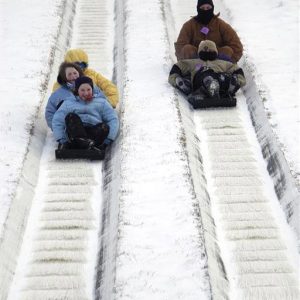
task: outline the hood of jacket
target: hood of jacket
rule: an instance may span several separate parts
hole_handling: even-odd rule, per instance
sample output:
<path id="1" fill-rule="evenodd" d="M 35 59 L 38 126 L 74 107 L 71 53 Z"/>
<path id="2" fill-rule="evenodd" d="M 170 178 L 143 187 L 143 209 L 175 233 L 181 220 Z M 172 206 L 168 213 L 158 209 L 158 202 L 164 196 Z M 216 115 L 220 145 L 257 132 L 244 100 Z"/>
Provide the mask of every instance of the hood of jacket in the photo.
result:
<path id="1" fill-rule="evenodd" d="M 65 55 L 65 62 L 73 63 L 76 62 L 83 62 L 86 64 L 88 64 L 88 56 L 86 52 L 82 49 L 71 49 L 67 51 Z"/>

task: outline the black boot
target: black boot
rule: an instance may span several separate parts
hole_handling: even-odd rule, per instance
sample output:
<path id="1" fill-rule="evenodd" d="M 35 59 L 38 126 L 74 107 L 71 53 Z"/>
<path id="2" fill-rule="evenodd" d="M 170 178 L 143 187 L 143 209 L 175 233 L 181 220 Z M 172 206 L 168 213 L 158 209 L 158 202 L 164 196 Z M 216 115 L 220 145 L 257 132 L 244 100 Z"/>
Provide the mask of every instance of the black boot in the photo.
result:
<path id="1" fill-rule="evenodd" d="M 71 141 L 75 148 L 80 149 L 85 149 L 90 150 L 94 145 L 94 141 L 90 139 L 86 138 L 73 138 Z"/>

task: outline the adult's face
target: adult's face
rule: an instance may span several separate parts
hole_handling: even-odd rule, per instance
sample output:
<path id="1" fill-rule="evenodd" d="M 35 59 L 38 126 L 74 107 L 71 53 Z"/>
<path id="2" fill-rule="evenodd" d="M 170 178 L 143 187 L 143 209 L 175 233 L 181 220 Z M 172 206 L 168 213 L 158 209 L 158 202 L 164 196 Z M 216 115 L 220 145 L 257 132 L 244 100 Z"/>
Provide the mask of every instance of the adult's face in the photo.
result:
<path id="1" fill-rule="evenodd" d="M 201 10 L 208 10 L 212 9 L 212 6 L 209 4 L 204 4 L 199 7 Z"/>
<path id="2" fill-rule="evenodd" d="M 65 71 L 66 75 L 66 78 L 68 82 L 73 82 L 79 77 L 79 73 L 76 69 L 72 67 L 68 67 L 68 69 L 67 67 Z"/>

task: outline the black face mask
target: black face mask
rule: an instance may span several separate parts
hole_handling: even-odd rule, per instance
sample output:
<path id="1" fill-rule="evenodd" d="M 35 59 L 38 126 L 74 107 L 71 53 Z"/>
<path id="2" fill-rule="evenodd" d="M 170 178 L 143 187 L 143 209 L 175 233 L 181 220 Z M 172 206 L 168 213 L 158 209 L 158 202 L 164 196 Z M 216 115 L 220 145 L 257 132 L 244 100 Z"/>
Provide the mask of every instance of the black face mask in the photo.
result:
<path id="1" fill-rule="evenodd" d="M 197 14 L 196 19 L 196 20 L 201 23 L 205 25 L 206 25 L 210 22 L 214 15 L 214 8 L 213 8 L 209 10 L 203 10 L 197 7 L 198 16 Z"/>
<path id="2" fill-rule="evenodd" d="M 216 59 L 217 57 L 217 53 L 215 52 L 200 51 L 199 54 L 199 58 L 204 61 L 208 61 L 207 60 L 211 61 Z"/>

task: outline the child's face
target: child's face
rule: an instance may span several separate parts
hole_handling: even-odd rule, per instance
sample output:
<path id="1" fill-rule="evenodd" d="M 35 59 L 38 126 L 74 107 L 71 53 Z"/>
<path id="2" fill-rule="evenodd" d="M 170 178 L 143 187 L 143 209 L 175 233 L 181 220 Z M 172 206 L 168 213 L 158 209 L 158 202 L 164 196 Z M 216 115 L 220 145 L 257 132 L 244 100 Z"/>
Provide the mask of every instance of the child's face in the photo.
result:
<path id="1" fill-rule="evenodd" d="M 66 68 L 65 72 L 66 74 L 66 78 L 68 82 L 73 82 L 79 77 L 79 73 L 78 72 L 75 68 L 71 67 L 67 67 L 69 68 Z"/>
<path id="2" fill-rule="evenodd" d="M 80 98 L 86 101 L 88 101 L 92 100 L 93 96 L 93 93 L 92 88 L 89 84 L 85 83 L 83 84 L 81 84 L 78 90 L 78 94 Z"/>

